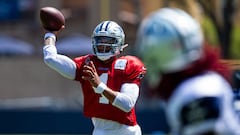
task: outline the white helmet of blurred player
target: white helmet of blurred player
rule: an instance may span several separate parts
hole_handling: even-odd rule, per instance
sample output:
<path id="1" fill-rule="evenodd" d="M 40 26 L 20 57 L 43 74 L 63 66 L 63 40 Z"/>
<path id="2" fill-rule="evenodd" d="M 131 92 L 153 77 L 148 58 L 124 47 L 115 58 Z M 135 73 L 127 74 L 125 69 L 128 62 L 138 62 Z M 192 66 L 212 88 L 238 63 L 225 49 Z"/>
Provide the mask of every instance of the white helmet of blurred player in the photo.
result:
<path id="1" fill-rule="evenodd" d="M 124 47 L 125 35 L 123 30 L 116 22 L 110 21 L 104 21 L 99 24 L 98 24 L 93 32 L 92 39 L 93 51 L 94 53 L 99 59 L 103 61 L 108 60 L 108 59 L 121 53 L 121 52 L 125 46 Z"/>
<path id="2" fill-rule="evenodd" d="M 151 14 L 145 19 L 143 21 L 140 26 L 137 37 L 137 51 L 142 58 L 148 68 L 149 74 L 158 75 L 158 74 L 150 72 L 159 71 L 165 73 L 174 72 L 179 71 L 185 68 L 193 62 L 197 60 L 201 57 L 203 40 L 203 35 L 199 23 L 195 20 L 189 15 L 185 12 L 179 9 L 165 8 L 159 9 L 161 10 L 156 11 Z"/>

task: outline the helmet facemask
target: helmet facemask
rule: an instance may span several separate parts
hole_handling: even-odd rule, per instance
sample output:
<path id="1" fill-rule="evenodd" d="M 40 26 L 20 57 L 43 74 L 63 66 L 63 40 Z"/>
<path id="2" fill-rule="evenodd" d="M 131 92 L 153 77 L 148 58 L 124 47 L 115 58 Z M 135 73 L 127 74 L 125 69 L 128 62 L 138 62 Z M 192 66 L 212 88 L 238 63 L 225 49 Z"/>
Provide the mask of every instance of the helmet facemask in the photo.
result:
<path id="1" fill-rule="evenodd" d="M 101 23 L 100 23 L 95 29 L 93 33 L 92 40 L 93 49 L 93 53 L 101 60 L 104 61 L 109 59 L 112 57 L 120 54 L 124 47 L 123 48 L 124 40 L 125 36 L 122 29 L 119 25 L 114 22 L 110 21 L 105 21 Z"/>
<path id="2" fill-rule="evenodd" d="M 95 36 L 93 40 L 93 48 L 94 54 L 96 54 L 99 59 L 104 61 L 105 60 L 109 59 L 109 58 L 114 56 L 120 54 L 120 48 L 116 43 L 118 42 L 116 38 L 112 37 L 102 36 Z"/>

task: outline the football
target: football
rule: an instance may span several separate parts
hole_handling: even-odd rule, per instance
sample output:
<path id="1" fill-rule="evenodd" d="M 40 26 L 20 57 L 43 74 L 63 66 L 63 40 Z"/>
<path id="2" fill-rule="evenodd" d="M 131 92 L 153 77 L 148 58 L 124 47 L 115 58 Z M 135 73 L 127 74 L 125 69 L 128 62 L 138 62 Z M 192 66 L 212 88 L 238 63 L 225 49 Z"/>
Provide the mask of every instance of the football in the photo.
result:
<path id="1" fill-rule="evenodd" d="M 57 9 L 53 7 L 44 7 L 40 9 L 40 17 L 41 23 L 44 29 L 45 29 L 49 31 L 56 31 L 60 30 L 63 25 L 65 25 L 65 18 L 63 14 Z"/>

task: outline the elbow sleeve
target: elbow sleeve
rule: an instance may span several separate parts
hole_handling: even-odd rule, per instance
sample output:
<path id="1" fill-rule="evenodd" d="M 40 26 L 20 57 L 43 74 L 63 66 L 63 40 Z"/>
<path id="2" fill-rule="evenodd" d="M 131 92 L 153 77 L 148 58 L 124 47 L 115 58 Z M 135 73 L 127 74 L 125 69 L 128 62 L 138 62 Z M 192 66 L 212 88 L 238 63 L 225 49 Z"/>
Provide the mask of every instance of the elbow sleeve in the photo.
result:
<path id="1" fill-rule="evenodd" d="M 132 107 L 133 108 L 135 104 L 133 100 L 130 100 L 132 99 L 128 96 L 121 93 L 118 93 L 118 94 L 113 103 L 113 105 L 117 107 L 125 112 L 127 112 L 131 111 Z"/>
<path id="2" fill-rule="evenodd" d="M 135 105 L 138 98 L 139 92 L 139 88 L 137 84 L 130 83 L 127 83 L 123 84 L 121 89 L 119 93 L 117 95 L 112 104 L 125 112 L 127 112 L 131 111 L 131 110 Z"/>

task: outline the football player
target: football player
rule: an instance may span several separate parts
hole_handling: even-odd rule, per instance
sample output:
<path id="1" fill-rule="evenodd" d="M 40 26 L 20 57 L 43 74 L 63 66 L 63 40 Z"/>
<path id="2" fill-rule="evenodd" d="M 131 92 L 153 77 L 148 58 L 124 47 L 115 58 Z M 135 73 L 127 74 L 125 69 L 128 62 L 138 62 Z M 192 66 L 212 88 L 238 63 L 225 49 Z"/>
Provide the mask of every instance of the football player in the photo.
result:
<path id="1" fill-rule="evenodd" d="M 176 135 L 240 135 L 240 128 L 238 118 L 233 107 L 233 92 L 230 83 L 231 74 L 228 67 L 219 61 L 219 55 L 217 51 L 204 44 L 204 38 L 199 23 L 192 17 L 184 11 L 176 8 L 163 8 L 154 12 L 144 19 L 141 24 L 138 32 L 137 41 L 137 46 L 136 50 L 148 69 L 150 84 L 162 100 L 166 102 L 166 113 L 168 122 L 171 129 L 171 134 Z"/>
<path id="2" fill-rule="evenodd" d="M 81 84 L 84 98 L 83 112 L 86 117 L 90 117 L 94 126 L 93 135 L 141 135 L 141 129 L 136 120 L 135 108 L 134 107 L 139 95 L 139 89 L 140 83 L 146 72 L 144 65 L 136 56 L 123 56 L 119 57 L 119 55 L 127 45 L 124 43 L 125 39 L 125 35 L 123 30 L 115 21 L 104 21 L 97 25 L 92 35 L 92 42 L 93 54 L 90 54 L 74 58 L 73 60 L 66 56 L 57 53 L 57 50 L 55 45 L 56 39 L 56 35 L 61 31 L 53 32 L 47 32 L 44 37 L 45 43 L 44 48 L 43 46 L 44 61 L 49 67 L 55 70 L 66 78 L 77 81 Z"/>

